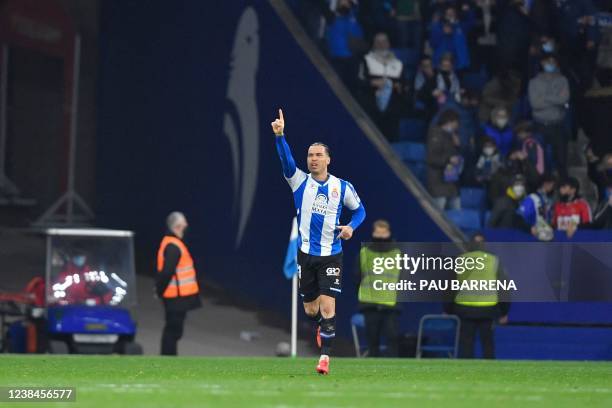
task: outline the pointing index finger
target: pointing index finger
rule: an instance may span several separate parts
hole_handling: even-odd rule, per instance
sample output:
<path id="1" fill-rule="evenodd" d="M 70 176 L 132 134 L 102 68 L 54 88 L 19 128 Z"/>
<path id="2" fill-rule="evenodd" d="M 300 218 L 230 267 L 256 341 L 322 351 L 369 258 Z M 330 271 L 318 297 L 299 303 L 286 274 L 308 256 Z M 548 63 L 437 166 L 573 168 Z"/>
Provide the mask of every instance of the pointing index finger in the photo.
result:
<path id="1" fill-rule="evenodd" d="M 284 117 L 283 114 L 282 109 L 279 109 L 279 117 L 281 121 L 284 121 Z"/>

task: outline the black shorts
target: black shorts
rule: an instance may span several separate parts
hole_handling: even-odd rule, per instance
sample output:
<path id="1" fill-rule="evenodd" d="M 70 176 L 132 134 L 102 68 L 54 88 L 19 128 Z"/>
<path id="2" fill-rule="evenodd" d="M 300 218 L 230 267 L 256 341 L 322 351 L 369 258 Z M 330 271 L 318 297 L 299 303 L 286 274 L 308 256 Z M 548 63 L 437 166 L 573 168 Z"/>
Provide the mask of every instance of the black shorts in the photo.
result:
<path id="1" fill-rule="evenodd" d="M 328 256 L 318 256 L 306 254 L 298 250 L 298 268 L 299 288 L 304 302 L 309 302 L 313 301 L 320 295 L 325 295 L 334 297 L 341 292 L 342 264 L 342 253 Z"/>

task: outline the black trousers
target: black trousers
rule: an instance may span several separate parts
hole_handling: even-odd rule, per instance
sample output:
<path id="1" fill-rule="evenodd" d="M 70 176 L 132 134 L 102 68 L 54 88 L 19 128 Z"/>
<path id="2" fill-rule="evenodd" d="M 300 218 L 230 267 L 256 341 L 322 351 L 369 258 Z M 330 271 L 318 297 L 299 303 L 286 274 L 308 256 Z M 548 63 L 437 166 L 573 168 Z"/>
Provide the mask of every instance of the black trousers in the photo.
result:
<path id="1" fill-rule="evenodd" d="M 389 357 L 398 357 L 398 324 L 397 319 L 398 313 L 396 310 L 387 308 L 372 308 L 363 310 L 365 321 L 365 329 L 369 352 L 369 356 L 374 357 L 378 357 L 381 355 L 380 350 L 380 341 L 382 335 L 386 338 L 387 350 L 385 355 Z"/>
<path id="2" fill-rule="evenodd" d="M 461 322 L 459 346 L 459 358 L 474 358 L 475 333 L 478 332 L 482 346 L 484 359 L 495 359 L 494 335 L 493 331 L 494 327 L 494 319 L 475 319 L 461 318 Z"/>
<path id="3" fill-rule="evenodd" d="M 536 122 L 536 131 L 540 133 L 544 138 L 546 144 L 550 145 L 552 149 L 554 164 L 557 171 L 562 178 L 567 177 L 567 146 L 570 139 L 570 130 L 565 122 L 561 122 L 553 124 L 541 124 Z"/>
<path id="4" fill-rule="evenodd" d="M 183 334 L 184 324 L 187 312 L 185 311 L 165 310 L 165 324 L 162 335 L 161 344 L 161 355 L 177 355 L 177 344 Z"/>

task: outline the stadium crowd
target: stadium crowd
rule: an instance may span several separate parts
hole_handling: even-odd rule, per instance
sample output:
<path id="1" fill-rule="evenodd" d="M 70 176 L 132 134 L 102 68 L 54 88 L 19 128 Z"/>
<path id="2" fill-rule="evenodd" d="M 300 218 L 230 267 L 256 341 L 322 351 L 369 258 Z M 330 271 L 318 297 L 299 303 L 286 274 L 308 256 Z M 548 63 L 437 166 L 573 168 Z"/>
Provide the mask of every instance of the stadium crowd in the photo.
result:
<path id="1" fill-rule="evenodd" d="M 570 238 L 579 228 L 612 228 L 612 45 L 612 0 L 293 0 L 294 6 L 306 30 L 322 49 L 340 76 L 405 162 L 426 186 L 437 206 L 452 216 L 474 210 L 479 212 L 480 225 L 467 225 L 466 230 L 482 227 L 522 229 L 542 240 L 552 239 L 554 229 L 565 231 Z M 576 140 L 582 140 L 579 160 L 587 177 L 572 177 L 571 146 L 581 145 Z M 581 196 L 581 187 L 596 191 L 588 201 Z"/>

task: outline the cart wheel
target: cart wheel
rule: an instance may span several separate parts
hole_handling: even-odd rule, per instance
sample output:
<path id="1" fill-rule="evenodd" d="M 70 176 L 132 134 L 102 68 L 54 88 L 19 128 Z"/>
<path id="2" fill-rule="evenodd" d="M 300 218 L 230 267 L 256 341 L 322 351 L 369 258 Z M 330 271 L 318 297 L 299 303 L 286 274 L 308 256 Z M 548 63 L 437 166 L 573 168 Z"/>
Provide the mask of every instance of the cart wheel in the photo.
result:
<path id="1" fill-rule="evenodd" d="M 58 340 L 53 340 L 49 341 L 49 353 L 54 354 L 69 354 L 69 348 L 66 342 Z"/>
<path id="2" fill-rule="evenodd" d="M 142 355 L 143 353 L 143 349 L 141 345 L 139 343 L 135 342 L 128 342 L 124 344 L 123 354 L 128 355 Z"/>

